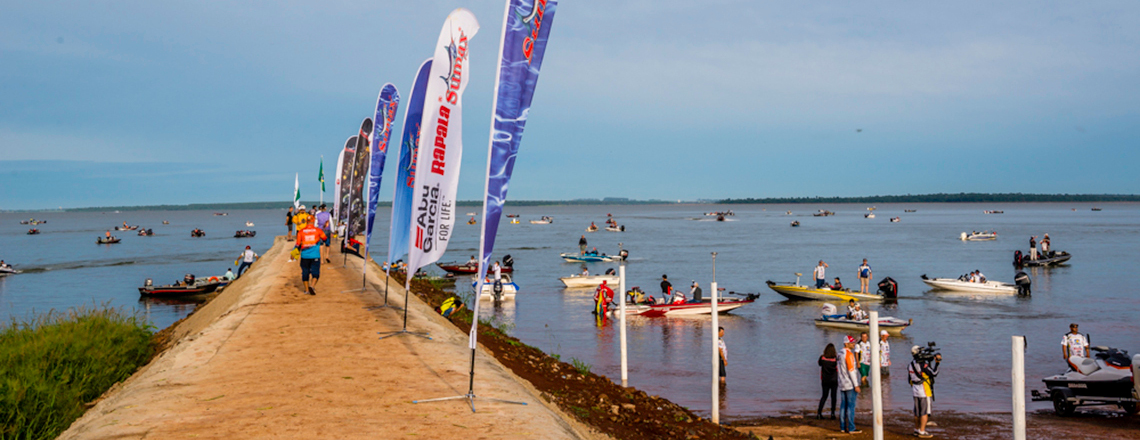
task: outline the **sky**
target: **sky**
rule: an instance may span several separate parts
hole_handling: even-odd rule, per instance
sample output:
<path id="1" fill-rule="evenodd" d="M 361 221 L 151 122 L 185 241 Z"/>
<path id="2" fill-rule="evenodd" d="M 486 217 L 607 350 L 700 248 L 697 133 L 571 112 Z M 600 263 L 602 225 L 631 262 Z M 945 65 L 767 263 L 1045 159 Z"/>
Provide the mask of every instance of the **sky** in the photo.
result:
<path id="1" fill-rule="evenodd" d="M 534 200 L 616 197 L 681 200 L 757 197 L 847 196 L 949 192 L 1139 193 L 1140 131 L 1140 3 L 1125 1 L 1081 2 L 820 2 L 648 0 L 624 1 L 560 1 L 508 198 Z M 68 207 L 292 200 L 294 173 L 301 173 L 303 199 L 317 199 L 319 160 L 330 170 L 345 141 L 373 111 L 378 90 L 390 81 L 407 97 L 417 66 L 431 55 L 445 17 L 456 7 L 467 7 L 480 19 L 481 29 L 470 44 L 469 85 L 464 96 L 463 158 L 459 199 L 481 199 L 503 1 L 153 1 L 0 2 L 0 210 Z M 391 189 L 395 159 L 390 157 L 381 188 Z"/>

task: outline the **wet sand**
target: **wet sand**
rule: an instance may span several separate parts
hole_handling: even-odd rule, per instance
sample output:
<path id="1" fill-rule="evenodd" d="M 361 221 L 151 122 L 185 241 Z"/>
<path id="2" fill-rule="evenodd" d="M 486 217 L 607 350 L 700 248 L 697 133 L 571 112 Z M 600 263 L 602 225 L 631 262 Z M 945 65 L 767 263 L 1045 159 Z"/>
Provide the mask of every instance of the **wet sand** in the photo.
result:
<path id="1" fill-rule="evenodd" d="M 441 439 L 504 438 L 587 439 L 606 438 L 539 399 L 534 389 L 480 349 L 476 359 L 476 395 L 528 402 L 526 406 L 476 402 L 478 412 L 472 413 L 465 400 L 415 404 L 411 400 L 466 394 L 468 386 L 469 353 L 466 336 L 412 295 L 408 312 L 409 329 L 430 332 L 434 341 L 403 335 L 381 340 L 376 333 L 401 329 L 402 318 L 398 308 L 365 310 L 384 301 L 375 291 L 340 293 L 361 286 L 360 260 L 351 256 L 345 269 L 335 251 L 332 264 L 324 264 L 316 297 L 302 293 L 298 265 L 287 261 L 290 244 L 279 237 L 252 270 L 171 330 L 174 344 L 128 380 L 113 389 L 59 438 L 66 439 L 109 438 L 437 438 Z M 383 273 L 369 264 L 369 285 L 383 289 Z M 404 290 L 393 283 L 389 292 L 391 304 L 403 305 Z"/>

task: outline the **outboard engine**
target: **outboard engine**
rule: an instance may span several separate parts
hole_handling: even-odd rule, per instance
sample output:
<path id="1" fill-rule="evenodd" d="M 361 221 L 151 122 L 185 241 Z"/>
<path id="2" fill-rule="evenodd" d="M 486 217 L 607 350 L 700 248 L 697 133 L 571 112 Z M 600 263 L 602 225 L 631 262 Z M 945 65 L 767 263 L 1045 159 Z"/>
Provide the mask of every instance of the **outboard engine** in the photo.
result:
<path id="1" fill-rule="evenodd" d="M 837 310 L 836 306 L 830 303 L 825 303 L 821 308 L 821 316 L 826 318 L 831 315 L 837 315 Z"/>
<path id="2" fill-rule="evenodd" d="M 629 255 L 628 251 L 624 249 L 623 249 L 619 252 L 619 256 L 620 256 L 622 260 L 627 260 Z"/>
<path id="3" fill-rule="evenodd" d="M 1019 271 L 1015 276 L 1014 280 L 1017 287 L 1017 294 L 1020 296 L 1031 296 L 1031 280 L 1028 274 L 1023 271 Z"/>
<path id="4" fill-rule="evenodd" d="M 186 274 L 183 281 L 188 285 L 190 285 L 194 284 L 195 280 L 195 276 L 192 274 Z"/>
<path id="5" fill-rule="evenodd" d="M 506 254 L 502 259 L 502 265 L 505 267 L 512 267 L 513 269 L 513 265 L 514 261 L 513 258 L 510 254 Z"/>
<path id="6" fill-rule="evenodd" d="M 1134 383 L 1133 396 L 1135 398 L 1140 399 L 1140 354 L 1132 356 L 1132 362 L 1131 369 L 1133 377 L 1133 385 Z"/>
<path id="7" fill-rule="evenodd" d="M 495 280 L 492 287 L 493 295 L 495 301 L 501 301 L 503 289 L 503 285 L 501 280 Z"/>
<path id="8" fill-rule="evenodd" d="M 608 275 L 615 275 L 616 273 L 616 271 L 612 268 L 610 268 L 606 270 L 605 274 Z"/>
<path id="9" fill-rule="evenodd" d="M 897 282 L 889 277 L 887 277 L 878 283 L 879 293 L 883 295 L 886 298 L 897 298 Z"/>
<path id="10" fill-rule="evenodd" d="M 1016 265 L 1020 266 L 1022 263 L 1023 255 L 1021 251 L 1017 249 L 1014 253 L 1014 258 L 1013 262 L 1015 266 Z"/>

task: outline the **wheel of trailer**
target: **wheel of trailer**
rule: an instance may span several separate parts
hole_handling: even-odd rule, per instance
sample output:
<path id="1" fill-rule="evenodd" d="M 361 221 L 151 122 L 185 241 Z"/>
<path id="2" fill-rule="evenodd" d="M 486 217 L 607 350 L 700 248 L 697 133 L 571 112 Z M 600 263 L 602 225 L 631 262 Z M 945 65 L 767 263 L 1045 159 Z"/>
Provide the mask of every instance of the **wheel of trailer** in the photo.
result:
<path id="1" fill-rule="evenodd" d="M 1128 415 L 1135 415 L 1140 413 L 1140 406 L 1135 402 L 1126 402 L 1119 405 Z"/>
<path id="2" fill-rule="evenodd" d="M 1075 409 L 1075 405 L 1067 400 L 1065 393 L 1060 390 L 1054 390 L 1051 394 L 1053 405 L 1055 412 L 1058 416 L 1068 416 L 1072 415 Z"/>

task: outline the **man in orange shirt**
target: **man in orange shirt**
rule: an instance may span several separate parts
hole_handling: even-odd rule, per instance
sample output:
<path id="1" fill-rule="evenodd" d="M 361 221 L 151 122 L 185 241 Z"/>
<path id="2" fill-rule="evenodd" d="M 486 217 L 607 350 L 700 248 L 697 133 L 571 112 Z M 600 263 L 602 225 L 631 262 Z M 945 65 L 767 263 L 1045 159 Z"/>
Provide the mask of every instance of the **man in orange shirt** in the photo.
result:
<path id="1" fill-rule="evenodd" d="M 300 250 L 300 265 L 302 273 L 302 280 L 305 286 L 305 290 L 311 295 L 316 295 L 314 288 L 319 279 L 320 261 L 321 256 L 320 249 L 320 243 L 328 238 L 326 234 L 320 229 L 315 226 L 315 221 L 310 217 L 304 227 L 297 232 L 297 238 L 295 247 Z M 312 283 L 310 284 L 309 279 L 311 275 Z"/>

